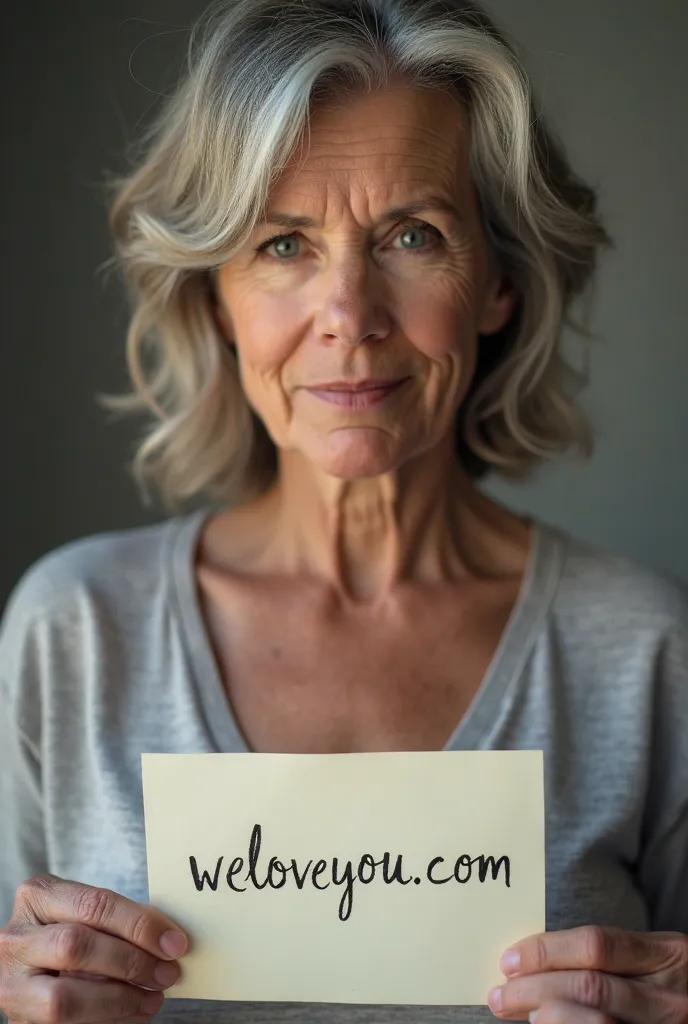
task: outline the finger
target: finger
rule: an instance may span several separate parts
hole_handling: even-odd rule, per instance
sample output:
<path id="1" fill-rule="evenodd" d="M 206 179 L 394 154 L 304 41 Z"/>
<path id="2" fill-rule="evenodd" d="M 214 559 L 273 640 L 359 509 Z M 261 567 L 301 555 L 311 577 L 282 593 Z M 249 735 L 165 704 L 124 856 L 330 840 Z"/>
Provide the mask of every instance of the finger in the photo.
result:
<path id="1" fill-rule="evenodd" d="M 508 977 L 524 974 L 536 974 L 557 970 L 587 969 L 625 976 L 641 976 L 673 967 L 682 960 L 688 963 L 688 937 L 672 933 L 634 932 L 620 929 L 586 926 L 581 928 L 539 934 L 526 939 L 507 950 L 500 961 L 502 972 Z"/>
<path id="2" fill-rule="evenodd" d="M 26 918 L 36 920 L 43 924 L 62 923 L 82 924 L 113 935 L 139 946 L 151 954 L 166 959 L 175 959 L 185 952 L 188 939 L 174 921 L 155 908 L 132 900 L 109 889 L 90 886 L 45 874 L 28 880 L 19 885 L 14 910 Z"/>
<path id="3" fill-rule="evenodd" d="M 10 1019 L 30 1020 L 34 1024 L 51 1024 L 55 1021 L 68 1021 L 72 1024 L 92 1024 L 98 1022 L 126 1020 L 137 1017 L 149 1017 L 160 1009 L 164 1000 L 163 994 L 159 992 L 146 992 L 133 986 L 118 982 L 76 980 L 69 977 L 55 977 L 48 975 L 35 975 L 19 986 L 11 987 L 6 994 L 6 1011 Z"/>
<path id="4" fill-rule="evenodd" d="M 153 1019 L 151 1014 L 142 1015 L 140 1013 L 133 1017 L 129 1017 L 114 1022 L 110 1011 L 108 1009 L 108 1016 L 103 1020 L 89 1022 L 89 1024 L 148 1024 Z M 61 972 L 62 977 L 68 977 L 83 978 L 84 980 L 93 981 L 96 976 L 78 972 Z M 97 980 L 109 981 L 105 976 L 101 979 Z"/>
<path id="5" fill-rule="evenodd" d="M 614 1024 L 613 1020 L 600 1012 L 565 1001 L 555 1000 L 545 1004 L 538 1010 L 529 1015 L 530 1024 Z"/>
<path id="6" fill-rule="evenodd" d="M 86 980 L 111 980 L 105 975 L 99 975 L 91 972 L 83 971 L 61 970 L 60 972 L 61 976 L 65 976 L 77 978 L 82 978 Z"/>
<path id="7" fill-rule="evenodd" d="M 16 960 L 31 968 L 91 974 L 156 989 L 164 989 L 175 983 L 180 975 L 177 963 L 157 958 L 136 945 L 83 924 L 59 923 L 44 926 L 29 932 L 18 941 L 15 951 Z"/>
<path id="8" fill-rule="evenodd" d="M 684 1024 L 688 1019 L 688 998 L 624 978 L 593 971 L 557 971 L 545 974 L 517 977 L 489 994 L 488 1004 L 495 1015 L 508 1019 L 527 1019 L 527 1015 L 550 1001 L 562 1000 L 595 1010 L 625 1024 Z"/>

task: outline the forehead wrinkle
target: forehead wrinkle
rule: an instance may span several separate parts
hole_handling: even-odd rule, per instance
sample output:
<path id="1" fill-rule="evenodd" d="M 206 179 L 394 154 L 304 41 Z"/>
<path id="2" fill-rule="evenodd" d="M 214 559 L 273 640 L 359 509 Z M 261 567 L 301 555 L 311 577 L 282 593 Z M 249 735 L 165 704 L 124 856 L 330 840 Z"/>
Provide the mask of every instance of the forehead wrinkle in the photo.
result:
<path id="1" fill-rule="evenodd" d="M 454 132 L 448 132 L 446 122 L 439 126 L 413 124 L 393 126 L 386 122 L 366 127 L 365 134 L 372 134 L 377 142 L 424 142 L 436 143 L 438 139 L 444 143 L 454 144 L 468 134 L 468 126 L 457 119 L 451 127 L 458 130 Z M 317 132 L 310 136 L 308 150 L 313 151 L 325 145 L 337 147 L 343 146 L 363 148 L 369 146 L 369 139 L 363 138 L 361 129 L 347 126 L 340 128 L 329 126 L 321 126 Z M 305 141 L 300 148 L 303 152 Z"/>
<path id="2" fill-rule="evenodd" d="M 398 154 L 369 154 L 365 160 L 351 159 L 351 154 L 344 160 L 325 158 L 313 162 L 310 166 L 301 168 L 298 175 L 293 176 L 292 181 L 317 176 L 325 172 L 336 178 L 351 175 L 374 173 L 418 171 L 441 175 L 448 170 L 446 165 L 450 163 L 452 172 L 458 169 L 457 154 L 446 154 L 451 160 L 443 160 L 445 154 L 434 153 L 430 156 L 405 156 Z"/>
<path id="3" fill-rule="evenodd" d="M 316 155 L 312 153 L 294 169 L 285 172 L 281 184 L 273 192 L 268 209 L 281 209 L 290 205 L 290 192 L 293 188 L 297 196 L 306 188 L 305 202 L 312 198 L 307 193 L 315 187 L 319 192 L 323 185 L 322 176 L 327 175 L 325 186 L 334 183 L 347 191 L 362 187 L 367 191 L 392 190 L 402 187 L 412 193 L 400 199 L 399 204 L 416 199 L 414 191 L 447 193 L 447 199 L 453 199 L 461 189 L 462 168 L 468 170 L 467 153 L 461 151 L 463 147 L 454 147 L 440 151 L 433 149 L 427 153 L 371 152 L 369 143 L 366 152 L 357 156 L 348 149 L 344 158 L 322 152 Z M 366 176 L 393 174 L 395 181 L 359 181 Z"/>
<path id="4" fill-rule="evenodd" d="M 390 207 L 377 217 L 368 219 L 381 223 L 390 223 L 394 221 L 418 216 L 422 213 L 429 212 L 436 212 L 443 213 L 459 223 L 463 223 L 464 219 L 454 203 L 436 195 L 413 200 Z M 293 230 L 318 226 L 318 220 L 305 215 L 296 215 L 275 211 L 268 214 L 265 223 L 275 224 Z"/>
<path id="5" fill-rule="evenodd" d="M 425 163 L 434 164 L 450 161 L 455 163 L 466 146 L 462 146 L 459 139 L 448 140 L 446 136 L 433 135 L 432 144 L 421 150 L 414 146 L 380 146 L 378 138 L 372 141 L 351 140 L 338 145 L 326 146 L 324 142 L 320 142 L 317 147 L 312 147 L 305 158 L 299 160 L 298 167 L 291 170 L 294 176 L 312 170 L 318 170 L 336 161 L 338 168 L 349 171 L 370 167 L 375 169 L 397 164 L 416 164 L 421 166 Z"/>
<path id="6" fill-rule="evenodd" d="M 317 173 L 305 173 L 300 176 L 298 188 L 290 195 L 290 188 L 276 190 L 271 199 L 263 223 L 273 223 L 294 229 L 317 226 L 321 219 L 316 215 L 299 211 L 299 207 L 305 206 L 307 210 L 314 205 L 320 210 L 332 206 L 353 206 L 363 200 L 368 219 L 379 221 L 390 221 L 397 218 L 417 216 L 421 210 L 444 212 L 459 221 L 463 220 L 458 200 L 460 191 L 457 187 L 459 175 L 446 167 L 441 174 L 428 174 L 426 164 L 419 167 L 401 168 L 404 172 L 421 170 L 421 175 L 402 176 L 393 180 L 369 182 L 359 168 L 353 171 L 339 166 L 324 179 Z M 397 208 L 416 204 L 417 209 L 406 212 Z M 371 206 L 380 208 L 376 217 L 370 211 Z M 312 190 L 307 189 L 309 183 L 315 186 Z M 442 203 L 447 207 L 441 210 Z"/>
<path id="7" fill-rule="evenodd" d="M 465 171 L 470 175 L 467 147 L 470 132 L 459 103 L 452 107 L 457 116 L 451 118 L 454 131 L 446 132 L 446 110 L 444 115 L 445 131 L 417 123 L 393 124 L 375 117 L 362 127 L 333 122 L 331 109 L 326 119 L 320 119 L 306 146 L 305 139 L 285 167 L 281 182 L 274 190 L 266 207 L 268 214 L 279 212 L 287 215 L 279 220 L 269 217 L 261 222 L 280 223 L 293 230 L 315 226 L 322 222 L 318 215 L 333 207 L 354 207 L 362 202 L 366 212 L 362 219 L 370 220 L 370 207 L 378 207 L 380 214 L 389 207 L 405 205 L 424 195 L 435 193 L 455 202 L 466 193 Z M 427 111 L 429 118 L 439 118 L 435 111 Z"/>
<path id="8" fill-rule="evenodd" d="M 454 107 L 456 114 L 448 125 L 446 111 L 425 108 L 412 111 L 415 116 L 423 115 L 424 122 L 390 124 L 388 120 L 377 119 L 362 126 L 332 123 L 332 111 L 327 119 L 317 119 L 307 137 L 303 136 L 290 162 L 292 169 L 295 162 L 299 170 L 309 163 L 318 166 L 333 155 L 340 161 L 342 150 L 346 160 L 352 161 L 353 168 L 359 159 L 368 164 L 377 154 L 383 161 L 386 156 L 397 160 L 422 159 L 423 153 L 415 151 L 419 145 L 426 148 L 429 155 L 441 154 L 454 160 L 460 151 L 470 145 L 470 123 L 466 119 L 463 109 L 458 102 Z"/>

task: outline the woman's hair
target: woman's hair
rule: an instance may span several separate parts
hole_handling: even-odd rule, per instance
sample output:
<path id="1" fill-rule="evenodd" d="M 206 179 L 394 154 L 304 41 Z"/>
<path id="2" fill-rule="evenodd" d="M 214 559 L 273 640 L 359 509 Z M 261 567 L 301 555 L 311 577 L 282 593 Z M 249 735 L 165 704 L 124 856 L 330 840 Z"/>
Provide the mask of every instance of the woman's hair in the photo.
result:
<path id="1" fill-rule="evenodd" d="M 225 0 L 213 4 L 191 32 L 186 73 L 135 151 L 136 166 L 130 174 L 109 180 L 115 194 L 109 221 L 117 244 L 112 263 L 122 268 L 132 303 L 126 354 L 134 391 L 108 402 L 114 409 L 153 411 L 155 420 L 137 448 L 133 467 L 141 485 L 153 481 L 170 507 L 201 494 L 235 502 L 267 487 L 276 472 L 275 447 L 244 397 L 235 354 L 220 332 L 213 311 L 213 273 L 245 243 L 265 207 L 271 185 L 292 156 L 316 104 L 383 87 L 394 78 L 416 86 L 455 90 L 469 115 L 472 141 L 471 166 L 488 247 L 520 296 L 509 325 L 479 348 L 476 373 L 456 420 L 456 448 L 462 463 L 474 479 L 491 469 L 512 477 L 523 476 L 545 459 L 573 447 L 588 456 L 592 447 L 589 429 L 573 398 L 583 376 L 566 362 L 559 348 L 566 323 L 588 338 L 590 333 L 573 320 L 570 306 L 593 276 L 598 249 L 611 243 L 598 217 L 595 192 L 572 172 L 560 143 L 545 125 L 515 51 L 485 12 L 471 0 Z"/>

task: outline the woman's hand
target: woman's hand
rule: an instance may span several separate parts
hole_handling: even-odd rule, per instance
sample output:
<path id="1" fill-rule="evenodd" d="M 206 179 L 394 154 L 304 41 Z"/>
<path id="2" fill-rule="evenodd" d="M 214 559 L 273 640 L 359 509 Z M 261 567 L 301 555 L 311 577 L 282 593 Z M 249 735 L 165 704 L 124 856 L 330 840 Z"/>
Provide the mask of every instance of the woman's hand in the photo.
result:
<path id="1" fill-rule="evenodd" d="M 688 1024 L 688 936 L 677 933 L 630 932 L 612 928 L 585 927 L 572 930 L 539 934 L 518 943 L 504 954 L 499 966 L 509 981 L 489 994 L 489 1006 L 497 1017 L 509 1020 L 527 1020 L 542 1024 Z"/>
<path id="2" fill-rule="evenodd" d="M 162 991 L 176 981 L 180 970 L 174 960 L 186 950 L 186 939 L 174 922 L 150 906 L 133 901 L 110 890 L 90 886 L 44 874 L 22 882 L 17 892 L 12 919 L 0 933 L 0 1006 L 13 1024 L 83 1024 L 87 1022 L 146 1021 L 161 1008 L 164 998 Z"/>

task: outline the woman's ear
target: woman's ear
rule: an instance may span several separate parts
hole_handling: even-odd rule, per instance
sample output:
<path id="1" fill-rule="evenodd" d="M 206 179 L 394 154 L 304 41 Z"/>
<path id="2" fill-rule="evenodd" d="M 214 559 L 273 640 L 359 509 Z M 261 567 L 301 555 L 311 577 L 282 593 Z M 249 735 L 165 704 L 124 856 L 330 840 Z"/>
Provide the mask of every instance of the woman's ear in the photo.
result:
<path id="1" fill-rule="evenodd" d="M 478 325 L 478 333 L 484 335 L 494 334 L 502 329 L 510 320 L 515 308 L 517 300 L 517 293 L 516 289 L 509 279 L 497 274 L 490 283 L 486 292 Z"/>

